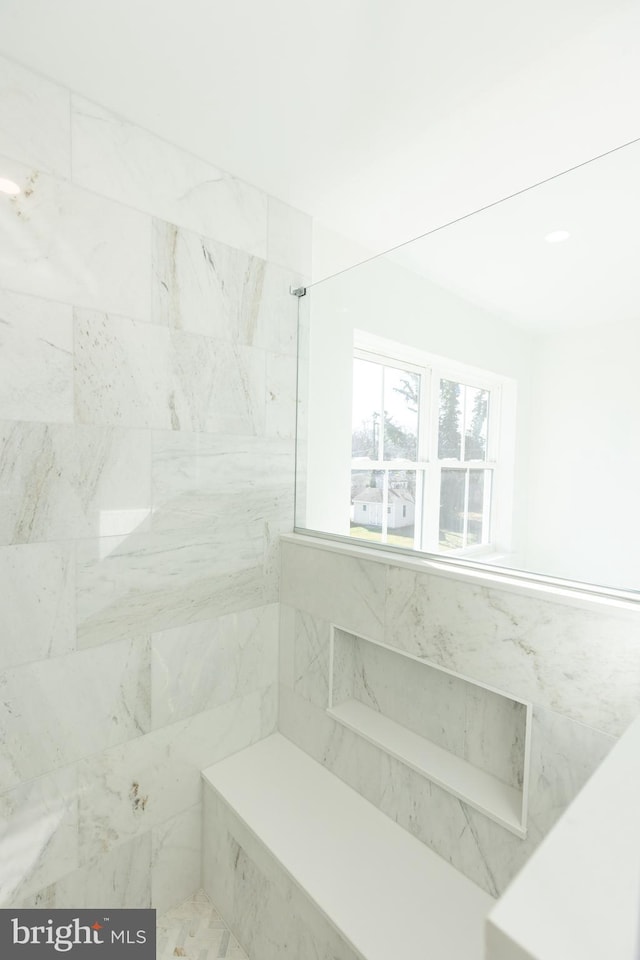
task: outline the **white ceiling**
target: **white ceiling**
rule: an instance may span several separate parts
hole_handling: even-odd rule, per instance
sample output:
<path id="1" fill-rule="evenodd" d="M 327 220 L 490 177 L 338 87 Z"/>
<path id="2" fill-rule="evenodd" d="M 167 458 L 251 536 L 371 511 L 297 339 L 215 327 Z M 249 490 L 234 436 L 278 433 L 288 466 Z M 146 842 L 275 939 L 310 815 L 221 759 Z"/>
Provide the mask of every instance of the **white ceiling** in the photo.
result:
<path id="1" fill-rule="evenodd" d="M 639 321 L 640 315 L 637 274 L 640 261 L 640 141 L 613 152 L 405 246 L 391 254 L 391 258 L 459 296 L 535 334 L 566 331 L 605 323 Z M 570 234 L 564 242 L 546 243 L 546 235 L 561 230 Z"/>
<path id="2" fill-rule="evenodd" d="M 334 229 L 378 252 L 639 135 L 637 105 L 640 88 L 640 5 L 633 0 L 487 0 L 395 0 L 268 0 L 0 0 L 0 52 L 58 81 L 311 214 Z"/>

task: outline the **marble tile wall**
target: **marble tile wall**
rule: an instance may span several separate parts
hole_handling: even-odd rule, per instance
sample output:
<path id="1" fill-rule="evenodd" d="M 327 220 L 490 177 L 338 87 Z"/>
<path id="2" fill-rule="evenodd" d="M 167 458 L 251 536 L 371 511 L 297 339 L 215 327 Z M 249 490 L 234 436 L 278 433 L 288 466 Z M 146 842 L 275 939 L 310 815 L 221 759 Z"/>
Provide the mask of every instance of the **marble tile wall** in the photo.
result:
<path id="1" fill-rule="evenodd" d="M 595 605 L 589 607 L 531 595 L 359 558 L 300 541 L 282 543 L 279 728 L 283 733 L 493 895 L 500 894 L 640 710 L 640 636 L 638 614 Z M 379 641 L 533 703 L 529 795 L 528 837 L 522 840 L 336 722 L 327 713 L 330 627 L 332 623 L 348 633 Z M 467 732 L 475 755 L 490 763 L 500 736 L 501 718 L 473 703 Z"/>
<path id="2" fill-rule="evenodd" d="M 297 301 L 289 293 L 310 271 L 310 219 L 226 173 L 6 59 L 0 59 L 0 175 L 17 181 L 23 191 L 15 198 L 0 194 L 0 862 L 0 904 L 167 906 L 192 894 L 200 882 L 200 769 L 274 731 L 277 719 L 279 532 L 292 529 Z"/>

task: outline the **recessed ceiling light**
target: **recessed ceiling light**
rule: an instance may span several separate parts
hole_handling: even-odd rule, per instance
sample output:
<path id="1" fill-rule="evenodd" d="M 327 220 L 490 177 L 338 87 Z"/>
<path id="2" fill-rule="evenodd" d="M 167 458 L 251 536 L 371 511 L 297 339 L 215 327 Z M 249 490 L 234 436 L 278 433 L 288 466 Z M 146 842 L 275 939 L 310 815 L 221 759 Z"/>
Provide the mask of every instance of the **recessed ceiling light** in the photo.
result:
<path id="1" fill-rule="evenodd" d="M 556 243 L 561 242 L 566 240 L 570 237 L 570 233 L 565 230 L 556 230 L 558 231 L 553 231 L 544 236 L 544 240 L 549 243 Z"/>
<path id="2" fill-rule="evenodd" d="M 18 184 L 11 180 L 4 178 L 0 178 L 0 192 L 13 196 L 20 194 L 21 190 Z"/>

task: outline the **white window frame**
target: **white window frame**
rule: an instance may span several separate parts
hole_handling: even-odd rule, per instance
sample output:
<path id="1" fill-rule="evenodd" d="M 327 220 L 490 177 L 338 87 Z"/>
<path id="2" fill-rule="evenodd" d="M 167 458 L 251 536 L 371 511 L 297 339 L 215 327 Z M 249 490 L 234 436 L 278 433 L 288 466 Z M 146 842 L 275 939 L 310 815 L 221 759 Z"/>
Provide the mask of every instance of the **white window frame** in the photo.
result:
<path id="1" fill-rule="evenodd" d="M 416 488 L 413 550 L 451 557 L 469 557 L 502 553 L 510 549 L 511 516 L 510 511 L 513 492 L 513 436 L 505 437 L 515 422 L 513 414 L 506 420 L 504 414 L 505 384 L 510 401 L 515 404 L 515 384 L 501 376 L 433 354 L 380 338 L 368 332 L 355 330 L 353 357 L 416 373 L 422 377 L 418 415 L 417 459 L 396 461 L 351 459 L 351 470 L 416 470 Z M 489 416 L 486 460 L 438 459 L 440 382 L 445 379 L 489 392 Z M 485 484 L 484 516 L 489 516 L 489 529 L 486 542 L 452 549 L 443 549 L 439 543 L 440 521 L 440 494 L 442 470 L 447 468 L 465 471 L 467 486 L 471 469 L 490 470 L 491 484 Z M 385 542 L 388 534 L 387 523 L 388 495 L 386 481 L 383 487 L 381 541 Z M 429 491 L 437 491 L 437 506 L 429 508 Z M 384 429 L 380 428 L 379 453 L 382 449 Z M 469 518 L 465 512 L 465 529 Z M 464 446 L 464 424 L 461 440 Z"/>

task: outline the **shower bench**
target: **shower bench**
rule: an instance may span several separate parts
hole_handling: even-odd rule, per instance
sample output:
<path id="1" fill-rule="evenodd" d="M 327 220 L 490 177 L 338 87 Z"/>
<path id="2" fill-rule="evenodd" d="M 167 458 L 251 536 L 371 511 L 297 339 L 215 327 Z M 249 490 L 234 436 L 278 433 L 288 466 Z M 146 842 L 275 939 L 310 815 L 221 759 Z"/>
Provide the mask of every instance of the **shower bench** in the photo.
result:
<path id="1" fill-rule="evenodd" d="M 354 960 L 421 960 L 482 960 L 485 917 L 495 901 L 485 892 L 279 733 L 203 770 L 204 786 L 204 887 L 253 960 Z"/>

